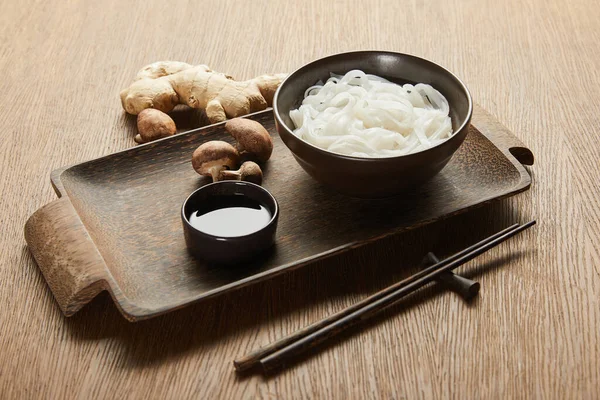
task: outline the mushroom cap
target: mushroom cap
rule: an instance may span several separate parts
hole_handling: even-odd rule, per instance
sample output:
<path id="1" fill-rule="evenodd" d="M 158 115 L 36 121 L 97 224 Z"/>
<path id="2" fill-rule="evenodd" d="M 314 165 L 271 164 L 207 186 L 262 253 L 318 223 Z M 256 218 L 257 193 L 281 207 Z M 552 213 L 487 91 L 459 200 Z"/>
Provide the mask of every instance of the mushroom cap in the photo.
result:
<path id="1" fill-rule="evenodd" d="M 239 160 L 239 153 L 233 146 L 226 142 L 222 141 L 210 141 L 203 144 L 196 149 L 192 156 L 192 165 L 195 171 L 201 175 L 209 176 L 213 176 L 211 170 L 215 167 L 222 169 L 233 169 L 237 167 Z"/>
<path id="2" fill-rule="evenodd" d="M 271 137 L 266 129 L 259 123 L 253 120 L 242 118 L 233 118 L 225 123 L 225 128 L 237 141 L 239 151 L 251 154 L 258 162 L 266 162 L 270 157 L 273 150 L 273 143 Z"/>
<path id="3" fill-rule="evenodd" d="M 144 143 L 156 140 L 162 138 L 174 135 L 176 132 L 176 126 L 172 118 L 167 114 L 158 110 L 148 108 L 150 109 L 145 109 L 138 114 L 137 121 L 137 126 L 140 138 L 136 138 L 138 142 Z"/>
<path id="4" fill-rule="evenodd" d="M 262 171 L 259 165 L 254 162 L 250 161 L 245 161 L 241 166 L 239 170 L 240 176 L 241 176 L 241 180 L 250 182 L 255 183 L 259 185 L 262 183 L 263 175 Z"/>

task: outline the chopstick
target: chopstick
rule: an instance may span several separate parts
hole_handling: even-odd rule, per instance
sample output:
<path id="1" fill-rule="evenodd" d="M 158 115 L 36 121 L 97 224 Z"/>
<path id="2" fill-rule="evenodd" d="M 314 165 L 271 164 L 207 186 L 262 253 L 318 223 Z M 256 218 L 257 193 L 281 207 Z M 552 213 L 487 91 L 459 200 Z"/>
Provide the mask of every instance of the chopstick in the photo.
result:
<path id="1" fill-rule="evenodd" d="M 247 370 L 259 364 L 267 371 L 271 370 L 285 359 L 319 343 L 347 328 L 371 316 L 392 303 L 425 285 L 446 271 L 450 271 L 465 263 L 507 239 L 534 225 L 534 220 L 523 225 L 515 224 L 459 252 L 454 255 L 403 280 L 351 306 L 272 343 L 234 361 L 234 366 L 237 371 Z"/>
<path id="2" fill-rule="evenodd" d="M 271 371 L 288 358 L 316 345 L 352 326 L 372 316 L 403 297 L 424 286 L 446 271 L 450 271 L 481 254 L 507 239 L 534 225 L 536 221 L 531 221 L 510 231 L 467 253 L 440 267 L 440 263 L 436 264 L 434 270 L 393 292 L 376 300 L 320 329 L 309 334 L 281 349 L 260 359 L 260 364 L 265 371 Z"/>

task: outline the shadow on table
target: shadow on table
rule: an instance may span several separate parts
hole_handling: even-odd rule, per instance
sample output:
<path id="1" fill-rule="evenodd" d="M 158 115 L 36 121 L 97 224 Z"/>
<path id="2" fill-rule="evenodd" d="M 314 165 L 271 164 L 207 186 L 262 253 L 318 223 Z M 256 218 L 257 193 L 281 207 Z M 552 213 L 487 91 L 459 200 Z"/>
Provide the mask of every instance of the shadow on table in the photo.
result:
<path id="1" fill-rule="evenodd" d="M 222 360 L 228 363 L 252 348 L 241 348 L 235 344 L 251 342 L 251 347 L 267 343 L 250 341 L 246 337 L 256 335 L 256 330 L 288 325 L 290 320 L 298 320 L 310 310 L 311 319 L 319 319 L 333 312 L 330 306 L 339 297 L 346 306 L 416 272 L 424 255 L 431 250 L 442 258 L 462 249 L 516 222 L 527 222 L 507 201 L 500 201 L 470 212 L 372 243 L 339 256 L 310 265 L 230 293 L 205 300 L 197 304 L 148 320 L 130 323 L 121 316 L 107 293 L 103 293 L 74 316 L 63 321 L 74 341 L 93 341 L 106 338 L 114 338 L 123 343 L 123 353 L 118 357 L 121 368 L 132 368 L 182 357 L 191 352 L 200 353 L 225 342 L 232 343 L 231 347 L 220 348 Z M 433 301 L 442 289 L 433 285 L 413 294 L 357 329 L 331 341 L 326 347 L 335 346 L 349 336 L 383 323 L 385 319 L 419 303 Z M 521 252 L 482 265 L 475 260 L 462 270 L 467 277 L 480 276 L 502 266 L 510 267 L 509 262 L 513 257 L 521 257 Z M 281 329 L 282 334 L 293 328 Z M 48 297 L 53 300 L 48 288 Z"/>

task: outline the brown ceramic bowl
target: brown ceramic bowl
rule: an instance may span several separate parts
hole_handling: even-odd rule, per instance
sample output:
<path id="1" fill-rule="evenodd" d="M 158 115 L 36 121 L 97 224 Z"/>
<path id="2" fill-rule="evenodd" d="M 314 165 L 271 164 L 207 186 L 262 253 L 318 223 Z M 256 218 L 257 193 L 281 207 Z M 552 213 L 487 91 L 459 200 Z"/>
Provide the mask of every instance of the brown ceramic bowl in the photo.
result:
<path id="1" fill-rule="evenodd" d="M 444 68 L 432 62 L 407 54 L 379 51 L 358 51 L 338 54 L 317 60 L 300 68 L 288 76 L 281 84 L 274 97 L 273 106 L 276 126 L 280 136 L 303 169 L 316 180 L 348 195 L 367 198 L 377 198 L 394 196 L 413 186 L 423 183 L 439 172 L 449 161 L 466 137 L 472 113 L 472 99 L 466 86 L 454 75 Z M 366 73 L 378 75 L 397 83 L 426 83 L 431 85 L 443 94 L 449 102 L 452 125 L 454 133 L 448 140 L 432 148 L 408 155 L 382 158 L 362 158 L 336 154 L 319 148 L 299 138 L 292 133 L 294 126 L 289 116 L 289 111 L 300 107 L 305 90 L 320 80 L 326 81 L 331 71 L 340 75 L 354 69 L 360 69 Z"/>

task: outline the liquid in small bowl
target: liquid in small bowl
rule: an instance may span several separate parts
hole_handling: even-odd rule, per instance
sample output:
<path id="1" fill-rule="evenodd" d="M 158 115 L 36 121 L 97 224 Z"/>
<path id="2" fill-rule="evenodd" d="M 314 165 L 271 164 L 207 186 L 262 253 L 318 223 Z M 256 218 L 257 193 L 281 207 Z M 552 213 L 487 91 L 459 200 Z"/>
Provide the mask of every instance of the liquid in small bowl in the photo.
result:
<path id="1" fill-rule="evenodd" d="M 198 230 L 210 235 L 224 237 L 237 237 L 251 234 L 267 226 L 272 217 L 268 208 L 257 201 L 242 194 L 233 194 L 235 195 L 214 196 L 208 197 L 205 201 L 198 204 L 199 209 L 191 213 L 189 217 L 189 221 L 192 226 Z"/>

